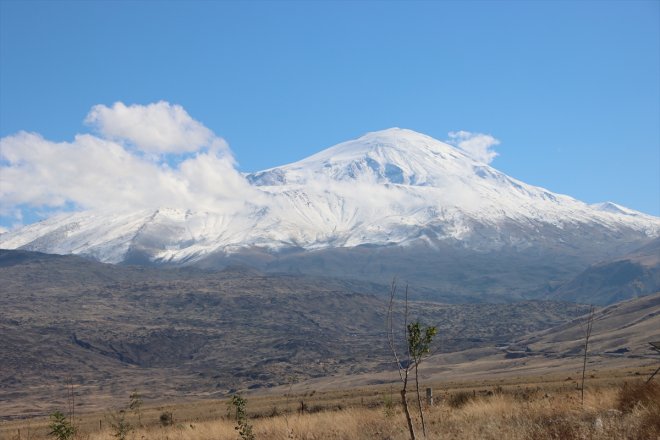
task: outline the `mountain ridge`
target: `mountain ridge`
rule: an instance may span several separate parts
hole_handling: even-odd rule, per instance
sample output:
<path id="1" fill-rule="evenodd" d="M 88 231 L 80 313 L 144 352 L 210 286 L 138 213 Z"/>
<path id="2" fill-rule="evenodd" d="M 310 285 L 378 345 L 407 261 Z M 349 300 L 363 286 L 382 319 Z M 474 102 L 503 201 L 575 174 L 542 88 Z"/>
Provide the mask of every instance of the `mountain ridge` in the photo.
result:
<path id="1" fill-rule="evenodd" d="M 341 249 L 355 250 L 351 257 L 363 253 L 365 246 L 386 249 L 399 247 L 414 255 L 417 249 L 424 249 L 425 258 L 432 254 L 463 255 L 467 251 L 481 255 L 546 254 L 576 257 L 576 273 L 594 262 L 628 252 L 660 236 L 660 218 L 636 212 L 612 203 L 589 205 L 572 198 L 521 182 L 485 164 L 474 160 L 456 148 L 425 135 L 404 129 L 387 129 L 336 145 L 298 162 L 246 175 L 250 193 L 240 204 L 219 202 L 213 210 L 198 210 L 193 207 L 175 207 L 127 212 L 83 212 L 67 213 L 0 235 L 0 248 L 21 249 L 61 254 L 80 254 L 103 262 L 178 265 L 201 264 L 231 264 L 233 259 L 267 270 L 302 271 L 311 252 L 326 257 Z M 569 276 L 553 269 L 543 280 Z M 355 276 L 355 269 L 348 267 L 347 277 Z M 381 281 L 384 274 L 371 273 Z"/>
<path id="2" fill-rule="evenodd" d="M 593 264 L 573 279 L 563 285 L 547 298 L 551 299 L 605 305 L 651 294 L 660 290 L 660 237 L 640 248 L 621 256 Z"/>

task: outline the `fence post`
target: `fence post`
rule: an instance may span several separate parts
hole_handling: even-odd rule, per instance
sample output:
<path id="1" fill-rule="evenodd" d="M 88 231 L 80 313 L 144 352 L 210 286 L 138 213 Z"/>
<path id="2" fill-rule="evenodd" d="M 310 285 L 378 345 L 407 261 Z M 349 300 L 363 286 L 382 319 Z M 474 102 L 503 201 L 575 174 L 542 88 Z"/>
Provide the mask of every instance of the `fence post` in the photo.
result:
<path id="1" fill-rule="evenodd" d="M 431 407 L 434 403 L 433 401 L 432 388 L 426 388 L 426 400 L 427 406 Z"/>

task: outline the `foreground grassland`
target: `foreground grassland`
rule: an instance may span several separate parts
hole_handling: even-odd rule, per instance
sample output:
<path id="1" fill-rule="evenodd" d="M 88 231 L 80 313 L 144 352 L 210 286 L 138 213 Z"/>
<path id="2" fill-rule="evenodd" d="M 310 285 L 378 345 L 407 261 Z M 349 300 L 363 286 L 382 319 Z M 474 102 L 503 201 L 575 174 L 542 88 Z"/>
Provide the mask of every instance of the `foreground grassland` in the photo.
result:
<path id="1" fill-rule="evenodd" d="M 522 383 L 499 386 L 464 387 L 437 391 L 437 404 L 424 409 L 429 439 L 608 439 L 655 440 L 660 438 L 660 385 L 654 382 L 647 386 L 642 379 L 621 378 L 594 382 L 586 391 L 584 405 L 573 383 Z M 302 440 L 343 439 L 376 439 L 403 440 L 409 437 L 396 388 L 382 387 L 329 392 L 248 397 L 248 411 L 256 439 L 298 439 Z M 127 434 L 126 439 L 163 440 L 215 440 L 240 438 L 235 428 L 236 422 L 227 412 L 226 402 L 214 401 L 193 404 L 145 408 L 140 415 L 144 426 L 140 427 L 135 414 L 130 413 L 129 422 L 136 427 Z M 107 414 L 88 414 L 79 418 L 79 440 L 111 440 L 117 438 Z M 1 439 L 47 439 L 46 419 L 14 422 L 2 426 Z M 170 426 L 160 426 L 158 416 L 164 411 L 173 411 L 174 424 Z M 423 438 L 418 419 L 418 438 Z M 413 413 L 418 416 L 418 407 L 412 407 Z M 302 401 L 306 411 L 299 411 Z"/>

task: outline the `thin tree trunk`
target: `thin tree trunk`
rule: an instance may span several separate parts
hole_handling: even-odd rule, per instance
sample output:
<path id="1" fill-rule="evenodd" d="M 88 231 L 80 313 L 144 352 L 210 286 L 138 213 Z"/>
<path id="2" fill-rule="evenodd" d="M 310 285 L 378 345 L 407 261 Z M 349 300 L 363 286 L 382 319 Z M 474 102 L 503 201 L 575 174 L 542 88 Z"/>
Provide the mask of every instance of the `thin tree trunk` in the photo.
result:
<path id="1" fill-rule="evenodd" d="M 585 339 L 584 354 L 583 365 L 581 389 L 581 403 L 584 407 L 584 390 L 586 370 L 586 366 L 588 354 L 588 345 L 590 337 L 592 331 L 592 327 L 593 323 L 595 310 L 594 306 L 591 306 L 590 309 L 585 330 Z"/>
<path id="2" fill-rule="evenodd" d="M 585 346 L 584 350 L 583 369 L 582 373 L 581 390 L 581 401 L 583 407 L 584 405 L 584 390 L 585 378 L 586 368 L 587 356 L 588 342 L 588 338 L 585 338 Z"/>
<path id="3" fill-rule="evenodd" d="M 654 351 L 655 350 L 659 355 L 660 353 L 660 342 L 649 342 L 649 343 Z M 658 372 L 660 372 L 660 367 L 658 367 L 655 371 L 648 379 L 646 382 L 647 384 L 651 382 L 651 381 Z"/>
<path id="4" fill-rule="evenodd" d="M 404 383 L 404 386 L 401 391 L 402 404 L 404 408 L 405 415 L 409 430 L 411 440 L 416 440 L 416 437 L 412 420 L 410 413 L 408 404 L 407 399 L 407 391 L 406 387 L 407 383 Z"/>
<path id="5" fill-rule="evenodd" d="M 418 361 L 416 361 L 415 364 L 415 379 L 417 398 L 419 407 L 419 411 L 420 415 L 424 438 L 428 437 L 427 436 L 425 426 L 425 422 L 422 405 L 421 398 L 419 391 L 418 370 Z"/>
<path id="6" fill-rule="evenodd" d="M 397 353 L 396 348 L 394 326 L 394 314 L 393 307 L 396 288 L 396 277 L 392 282 L 387 318 L 388 334 L 388 340 L 391 350 L 396 362 L 399 375 L 403 386 L 400 392 L 403 406 L 410 435 L 410 440 L 416 440 L 414 428 L 407 401 L 407 385 L 410 367 L 410 348 L 407 342 L 407 323 L 408 313 L 407 288 L 406 289 L 406 295 L 404 319 L 404 339 L 406 343 L 408 354 L 407 362 L 405 367 L 402 366 L 402 362 Z"/>

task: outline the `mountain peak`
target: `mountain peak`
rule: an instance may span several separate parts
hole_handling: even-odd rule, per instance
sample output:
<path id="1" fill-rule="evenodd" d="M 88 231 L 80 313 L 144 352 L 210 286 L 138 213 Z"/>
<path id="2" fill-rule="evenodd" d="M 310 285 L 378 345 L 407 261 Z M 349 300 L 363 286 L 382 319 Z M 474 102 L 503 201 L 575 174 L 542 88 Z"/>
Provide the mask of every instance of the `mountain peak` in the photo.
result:
<path id="1" fill-rule="evenodd" d="M 133 261 L 187 262 L 217 253 L 224 255 L 252 249 L 301 249 L 314 250 L 365 245 L 425 243 L 432 247 L 452 243 L 480 250 L 491 250 L 511 246 L 523 248 L 567 246 L 571 250 L 576 240 L 625 243 L 626 238 L 641 240 L 660 236 L 660 219 L 635 212 L 611 203 L 594 206 L 514 179 L 484 163 L 476 161 L 452 146 L 412 130 L 391 127 L 338 144 L 300 161 L 245 176 L 255 186 L 242 204 L 219 202 L 210 209 L 206 206 L 183 206 L 155 211 L 105 213 L 93 212 L 62 215 L 0 236 L 0 248 L 19 248 L 60 253 L 83 253 L 108 262 Z"/>
<path id="2" fill-rule="evenodd" d="M 394 127 L 388 129 L 367 133 L 358 138 L 335 145 L 300 161 L 249 175 L 248 179 L 253 183 L 260 186 L 269 186 L 290 183 L 304 184 L 311 178 L 327 177 L 333 180 L 347 180 L 364 179 L 380 183 L 415 185 L 432 185 L 433 177 L 455 174 L 460 169 L 460 173 L 472 173 L 473 160 L 455 148 L 431 137 L 408 129 Z"/>
<path id="3" fill-rule="evenodd" d="M 412 153 L 416 150 L 425 150 L 448 151 L 456 150 L 455 148 L 447 144 L 422 133 L 410 129 L 395 127 L 367 133 L 356 139 L 341 143 L 322 151 L 318 155 L 328 152 L 336 153 L 337 151 L 347 149 L 339 147 L 346 147 L 358 151 L 366 149 L 381 148 L 393 148 Z"/>
<path id="4" fill-rule="evenodd" d="M 386 129 L 368 132 L 358 138 L 357 140 L 364 140 L 375 139 L 390 140 L 394 141 L 399 140 L 416 140 L 421 138 L 428 139 L 433 139 L 428 136 L 410 129 L 396 127 L 392 127 Z"/>

